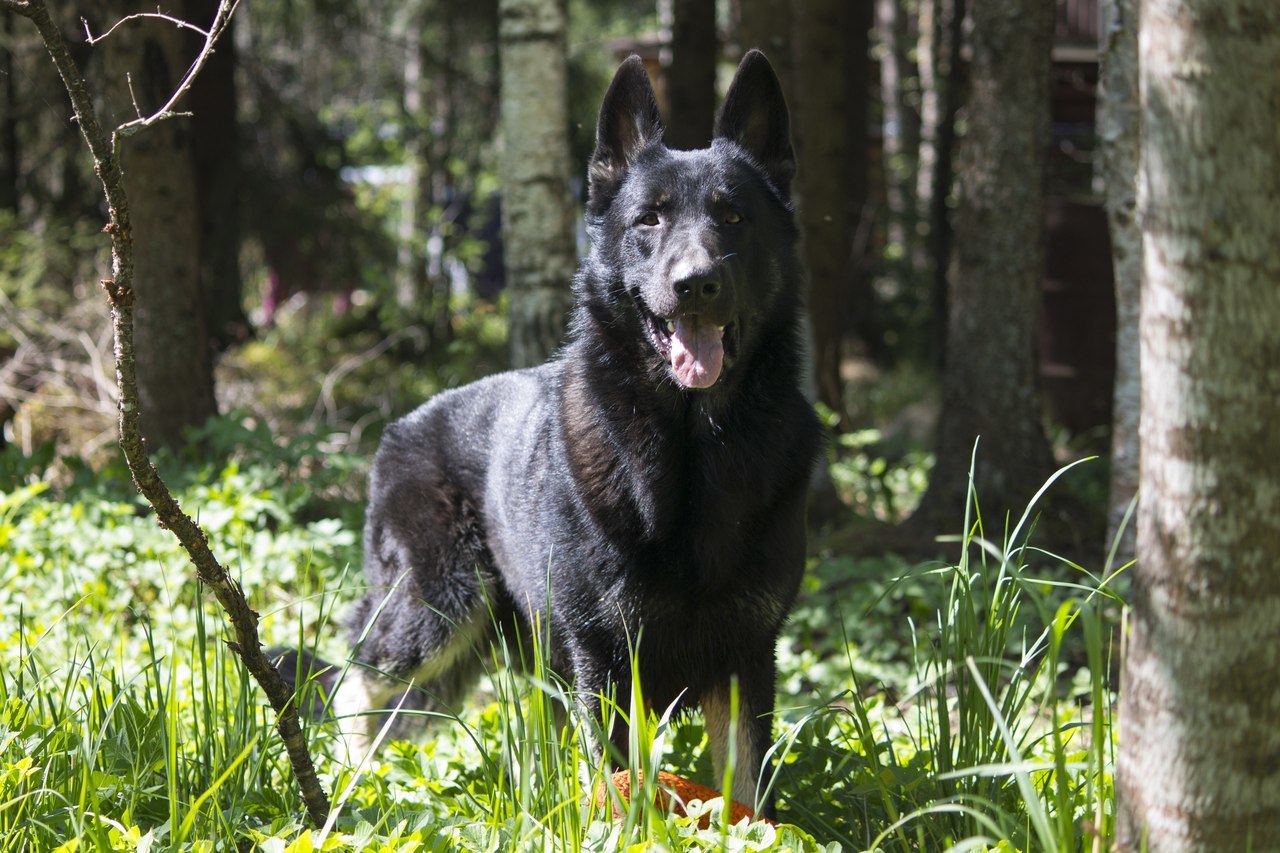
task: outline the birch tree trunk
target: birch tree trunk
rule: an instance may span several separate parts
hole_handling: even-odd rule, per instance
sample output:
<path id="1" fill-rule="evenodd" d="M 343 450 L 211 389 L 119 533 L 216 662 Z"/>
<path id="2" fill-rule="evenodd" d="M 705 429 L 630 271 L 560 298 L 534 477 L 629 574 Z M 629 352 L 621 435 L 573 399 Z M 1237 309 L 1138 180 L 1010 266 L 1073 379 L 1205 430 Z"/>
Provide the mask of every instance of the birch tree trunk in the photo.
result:
<path id="1" fill-rule="evenodd" d="M 560 346 L 571 301 L 571 281 L 576 263 L 572 206 L 569 189 L 569 154 L 564 0 L 500 0 L 501 117 L 503 148 L 500 163 L 505 266 L 510 299 L 509 340 L 512 367 L 524 367 L 542 363 Z"/>
<path id="2" fill-rule="evenodd" d="M 1140 13 L 1141 99 L 1143 121 L 1141 215 L 1145 243 L 1140 325 L 1142 384 L 1138 557 L 1122 682 L 1116 850 L 1239 851 L 1273 848 L 1280 837 L 1280 577 L 1280 437 L 1280 221 L 1273 208 L 1280 193 L 1280 144 L 1275 117 L 1280 109 L 1280 6 L 1272 0 L 1143 0 Z"/>
<path id="3" fill-rule="evenodd" d="M 1054 4 L 1039 0 L 987 0 L 973 5 L 972 56 L 969 98 L 965 107 L 968 129 L 958 151 L 959 203 L 955 215 L 955 248 L 950 274 L 948 321 L 943 376 L 943 405 L 937 445 L 937 463 L 915 524 L 927 527 L 953 526 L 963 513 L 974 441 L 981 437 L 975 480 L 982 507 L 989 519 L 1019 512 L 1052 471 L 1053 460 L 1043 429 L 1038 375 L 1037 346 L 1044 261 L 1045 176 L 1049 141 L 1049 80 Z"/>
<path id="4" fill-rule="evenodd" d="M 1106 208 L 1109 223 L 1116 294 L 1116 370 L 1114 382 L 1111 446 L 1111 477 L 1106 548 L 1114 543 L 1138 486 L 1138 430 L 1140 394 L 1138 321 L 1142 270 L 1142 233 L 1137 220 L 1137 189 L 1139 154 L 1140 114 L 1138 84 L 1138 0 L 1102 0 L 1103 36 L 1097 118 Z M 1115 555 L 1117 567 L 1133 559 L 1136 527 L 1132 520 L 1124 530 Z"/>

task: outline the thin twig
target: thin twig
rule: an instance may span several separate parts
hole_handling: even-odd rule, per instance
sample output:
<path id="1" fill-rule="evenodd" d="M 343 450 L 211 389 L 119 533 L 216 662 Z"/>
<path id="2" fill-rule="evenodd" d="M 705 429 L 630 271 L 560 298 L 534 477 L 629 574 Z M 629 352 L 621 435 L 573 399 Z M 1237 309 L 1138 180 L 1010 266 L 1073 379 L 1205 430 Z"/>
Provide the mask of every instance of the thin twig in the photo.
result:
<path id="1" fill-rule="evenodd" d="M 113 137 L 126 137 L 156 122 L 185 114 L 176 113 L 173 107 L 185 94 L 213 52 L 216 41 L 225 29 L 232 15 L 238 7 L 240 0 L 221 0 L 215 18 L 207 32 L 196 30 L 205 34 L 205 42 L 186 74 L 167 102 L 149 117 L 132 120 L 117 127 Z"/>
<path id="2" fill-rule="evenodd" d="M 86 41 L 89 45 L 94 45 L 108 37 L 117 29 L 129 22 L 141 19 L 157 19 L 171 23 L 180 28 L 193 30 L 209 41 L 211 37 L 211 31 L 206 31 L 188 22 L 160 12 L 152 13 L 136 13 L 123 17 L 102 34 L 96 37 L 92 35 L 87 19 L 81 16 L 81 22 L 85 31 Z"/>

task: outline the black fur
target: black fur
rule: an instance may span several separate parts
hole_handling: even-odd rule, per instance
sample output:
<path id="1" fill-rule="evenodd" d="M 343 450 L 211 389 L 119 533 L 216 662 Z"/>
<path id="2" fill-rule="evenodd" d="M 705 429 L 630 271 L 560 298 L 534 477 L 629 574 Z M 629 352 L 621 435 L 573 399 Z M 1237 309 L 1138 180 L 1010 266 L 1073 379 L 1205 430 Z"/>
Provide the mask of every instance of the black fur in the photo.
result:
<path id="1" fill-rule="evenodd" d="M 788 187 L 794 170 L 786 109 L 777 80 L 762 53 L 745 56 L 722 110 L 711 148 L 688 152 L 667 150 L 648 78 L 636 57 L 622 64 L 603 101 L 591 167 L 587 218 L 592 247 L 577 276 L 570 340 L 554 361 L 537 368 L 500 374 L 440 395 L 388 428 L 374 462 L 365 536 L 365 571 L 371 588 L 354 616 L 355 661 L 394 679 L 412 680 L 443 705 L 463 699 L 477 672 L 478 655 L 463 648 L 491 635 L 492 616 L 527 630 L 534 613 L 552 634 L 551 662 L 599 712 L 599 695 L 613 686 L 624 702 L 630 682 L 629 643 L 637 640 L 644 696 L 653 708 L 704 706 L 721 757 L 730 678 L 739 680 L 742 706 L 736 797 L 752 797 L 769 738 L 775 686 L 774 647 L 805 565 L 805 490 L 819 446 L 819 425 L 800 392 L 802 275 Z M 375 703 L 403 693 L 391 679 L 366 678 Z M 677 345 L 695 353 L 675 369 Z"/>

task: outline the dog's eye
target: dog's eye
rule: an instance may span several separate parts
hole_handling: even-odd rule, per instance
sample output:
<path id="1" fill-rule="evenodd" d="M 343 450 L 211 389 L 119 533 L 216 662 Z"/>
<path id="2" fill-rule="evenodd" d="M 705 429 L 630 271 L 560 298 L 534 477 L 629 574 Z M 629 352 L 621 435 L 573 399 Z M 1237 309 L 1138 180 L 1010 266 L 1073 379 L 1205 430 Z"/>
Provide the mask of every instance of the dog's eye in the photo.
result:
<path id="1" fill-rule="evenodd" d="M 734 225 L 741 224 L 743 220 L 741 214 L 736 211 L 730 210 L 723 215 L 723 222 L 728 225 Z"/>
<path id="2" fill-rule="evenodd" d="M 638 219 L 638 223 L 650 227 L 656 226 L 660 224 L 659 216 L 654 212 L 650 211 L 645 213 Z"/>

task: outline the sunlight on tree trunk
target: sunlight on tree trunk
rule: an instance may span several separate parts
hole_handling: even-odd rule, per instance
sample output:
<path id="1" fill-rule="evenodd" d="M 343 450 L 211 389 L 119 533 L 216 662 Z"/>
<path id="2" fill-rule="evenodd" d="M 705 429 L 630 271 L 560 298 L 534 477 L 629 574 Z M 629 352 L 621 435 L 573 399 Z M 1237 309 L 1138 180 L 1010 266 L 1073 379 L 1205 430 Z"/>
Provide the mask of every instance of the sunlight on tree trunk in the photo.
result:
<path id="1" fill-rule="evenodd" d="M 1280 335 L 1280 221 L 1273 208 L 1280 193 L 1280 141 L 1275 120 L 1280 97 L 1280 6 L 1272 0 L 1143 0 L 1140 15 L 1142 142 L 1141 218 L 1145 241 L 1140 325 L 1142 386 L 1138 554 L 1122 683 L 1116 850 L 1239 851 L 1272 849 L 1280 835 L 1280 578 L 1275 566 L 1280 543 Z"/>
<path id="2" fill-rule="evenodd" d="M 509 339 L 512 367 L 524 367 L 542 363 L 557 349 L 562 338 L 571 301 L 571 281 L 576 263 L 572 204 L 570 200 L 565 15 L 563 0 L 500 0 L 501 93 L 503 221 L 505 267 L 510 298 Z"/>

